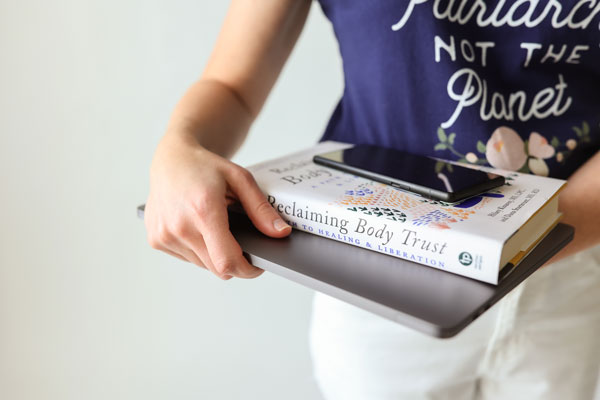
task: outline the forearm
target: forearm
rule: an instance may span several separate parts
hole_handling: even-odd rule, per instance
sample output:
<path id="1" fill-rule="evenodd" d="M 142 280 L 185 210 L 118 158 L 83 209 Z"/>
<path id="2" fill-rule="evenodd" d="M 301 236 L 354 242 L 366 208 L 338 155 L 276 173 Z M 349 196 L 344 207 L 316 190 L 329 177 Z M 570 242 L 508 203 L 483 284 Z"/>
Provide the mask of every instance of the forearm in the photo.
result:
<path id="1" fill-rule="evenodd" d="M 234 89 L 216 80 L 201 79 L 190 87 L 173 111 L 165 136 L 164 141 L 181 141 L 188 144 L 201 146 L 215 153 L 227 158 L 231 157 L 242 143 L 254 118 L 247 106 Z"/>
<path id="2" fill-rule="evenodd" d="M 576 229 L 573 241 L 549 261 L 554 262 L 600 243 L 600 152 L 598 152 L 573 174 L 568 180 L 567 187 L 560 193 L 559 202 L 559 208 L 563 215 L 562 222 L 571 225 Z"/>
<path id="3" fill-rule="evenodd" d="M 199 145 L 226 158 L 230 158 L 242 143 L 254 118 L 256 118 L 288 57 L 303 27 L 311 4 L 311 0 L 265 0 L 258 2 L 250 0 L 233 0 L 217 44 L 200 80 L 191 87 L 175 108 L 165 136 L 165 143 L 175 138 L 175 142 L 183 140 L 192 145 Z"/>

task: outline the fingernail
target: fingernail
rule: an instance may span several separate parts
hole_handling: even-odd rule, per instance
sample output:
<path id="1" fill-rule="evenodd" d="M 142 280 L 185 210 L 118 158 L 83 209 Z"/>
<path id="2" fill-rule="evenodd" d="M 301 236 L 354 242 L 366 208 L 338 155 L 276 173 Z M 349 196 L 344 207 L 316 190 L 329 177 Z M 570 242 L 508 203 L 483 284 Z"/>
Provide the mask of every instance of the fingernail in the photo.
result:
<path id="1" fill-rule="evenodd" d="M 280 219 L 276 219 L 273 223 L 274 226 L 277 231 L 282 231 L 288 228 L 289 228 L 289 226 L 284 220 Z"/>

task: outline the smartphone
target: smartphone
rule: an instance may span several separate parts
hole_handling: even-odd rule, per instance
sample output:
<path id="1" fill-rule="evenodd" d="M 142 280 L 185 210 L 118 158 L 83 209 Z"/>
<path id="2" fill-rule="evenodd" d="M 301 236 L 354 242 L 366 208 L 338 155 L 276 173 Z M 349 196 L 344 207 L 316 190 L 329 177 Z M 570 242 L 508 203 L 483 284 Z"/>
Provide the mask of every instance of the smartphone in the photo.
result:
<path id="1" fill-rule="evenodd" d="M 432 158 L 416 155 L 393 149 L 371 145 L 357 145 L 353 147 L 314 156 L 313 161 L 319 164 L 390 185 L 396 188 L 417 194 L 424 197 L 451 203 L 456 203 L 504 184 L 505 180 L 502 176 L 443 162 Z"/>

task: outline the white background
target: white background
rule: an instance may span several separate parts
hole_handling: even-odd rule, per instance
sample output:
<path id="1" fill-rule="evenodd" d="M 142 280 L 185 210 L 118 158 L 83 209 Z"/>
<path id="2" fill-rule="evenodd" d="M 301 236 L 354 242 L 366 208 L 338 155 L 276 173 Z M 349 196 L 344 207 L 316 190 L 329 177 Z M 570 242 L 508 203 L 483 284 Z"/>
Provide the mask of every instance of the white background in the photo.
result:
<path id="1" fill-rule="evenodd" d="M 223 282 L 200 269 L 150 249 L 145 240 L 144 223 L 136 218 L 135 207 L 146 200 L 150 160 L 175 102 L 202 71 L 226 10 L 227 1 L 155 0 L 145 1 L 87 0 L 3 0 L 0 7 L 0 399 L 319 399 L 311 374 L 307 337 L 312 291 L 267 273 L 257 280 Z M 247 165 L 310 145 L 319 138 L 342 90 L 341 64 L 332 30 L 315 3 L 305 31 L 268 103 L 235 161 Z"/>

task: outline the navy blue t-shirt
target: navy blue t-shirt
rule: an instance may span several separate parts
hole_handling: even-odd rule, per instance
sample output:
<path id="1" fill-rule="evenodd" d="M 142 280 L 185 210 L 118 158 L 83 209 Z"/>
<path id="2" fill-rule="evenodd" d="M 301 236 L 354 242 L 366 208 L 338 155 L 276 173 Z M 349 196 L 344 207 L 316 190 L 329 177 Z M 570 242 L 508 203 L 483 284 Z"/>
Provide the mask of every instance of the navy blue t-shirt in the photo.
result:
<path id="1" fill-rule="evenodd" d="M 322 139 L 382 145 L 420 154 L 563 178 L 567 177 L 600 149 L 600 1 L 592 0 L 559 1 L 555 0 L 387 0 L 365 1 L 320 0 L 323 10 L 332 23 L 340 47 L 345 78 L 344 92 Z"/>

